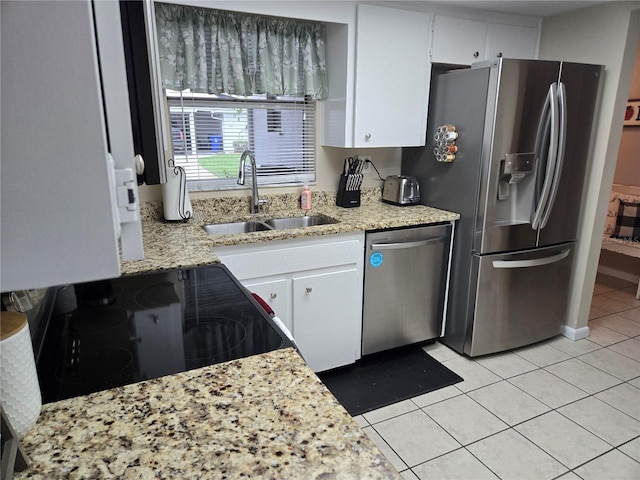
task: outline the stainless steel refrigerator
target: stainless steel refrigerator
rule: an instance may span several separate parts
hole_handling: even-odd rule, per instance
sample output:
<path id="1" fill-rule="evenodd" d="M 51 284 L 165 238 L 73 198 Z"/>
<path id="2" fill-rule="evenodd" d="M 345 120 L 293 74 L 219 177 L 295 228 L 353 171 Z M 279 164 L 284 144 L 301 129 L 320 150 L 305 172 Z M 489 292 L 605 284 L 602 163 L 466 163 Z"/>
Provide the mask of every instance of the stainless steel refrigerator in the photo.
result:
<path id="1" fill-rule="evenodd" d="M 603 66 L 550 61 L 497 59 L 476 64 L 470 69 L 454 70 L 434 75 L 430 97 L 426 147 L 404 148 L 402 154 L 402 174 L 418 177 L 421 187 L 422 203 L 462 214 L 455 231 L 445 330 L 442 341 L 460 353 L 475 356 L 498 352 L 530 344 L 557 335 L 566 319 L 570 279 L 578 224 L 581 213 L 584 180 Z"/>

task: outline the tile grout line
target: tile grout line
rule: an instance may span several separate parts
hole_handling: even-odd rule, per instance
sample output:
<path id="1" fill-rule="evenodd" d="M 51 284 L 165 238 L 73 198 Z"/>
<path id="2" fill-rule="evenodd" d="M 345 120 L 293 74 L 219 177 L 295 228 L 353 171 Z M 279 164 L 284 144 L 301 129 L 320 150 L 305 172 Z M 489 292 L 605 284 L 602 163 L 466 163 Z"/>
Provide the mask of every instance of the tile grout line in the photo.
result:
<path id="1" fill-rule="evenodd" d="M 633 420 L 640 421 L 624 411 L 596 397 L 597 395 L 625 384 L 636 389 L 640 389 L 630 382 L 639 379 L 640 375 L 627 380 L 620 378 L 606 371 L 579 358 L 602 349 L 607 349 L 632 339 L 638 339 L 640 335 L 630 336 L 622 332 L 608 328 L 610 330 L 628 338 L 606 345 L 601 345 L 596 342 L 589 340 L 596 347 L 592 350 L 576 354 L 566 352 L 553 345 L 548 345 L 569 358 L 552 362 L 543 366 L 538 365 L 518 354 L 516 350 L 508 350 L 519 358 L 537 367 L 532 370 L 506 377 L 479 363 L 473 359 L 468 359 L 500 379 L 465 392 L 458 388 L 458 392 L 449 397 L 421 406 L 413 400 L 418 396 L 407 399 L 410 403 L 410 410 L 396 414 L 373 423 L 362 416 L 363 421 L 372 429 L 407 468 L 400 471 L 409 471 L 416 477 L 420 478 L 412 469 L 463 449 L 479 462 L 493 474 L 500 478 L 496 473 L 470 451 L 467 447 L 498 434 L 511 430 L 562 465 L 567 471 L 554 478 L 558 478 L 570 472 L 579 477 L 575 470 L 615 450 L 637 463 L 637 460 L 621 450 L 620 448 L 639 439 L 640 435 L 634 437 L 617 446 L 613 444 L 557 410 L 593 397 L 596 401 L 601 401 L 618 412 Z M 547 414 L 551 412 L 555 412 L 589 434 L 593 435 L 610 447 L 604 452 L 591 458 L 574 468 L 568 466 L 516 429 L 518 426 Z M 376 429 L 378 424 L 418 410 L 422 412 L 460 446 L 452 450 L 415 465 L 410 466 Z M 454 437 L 439 423 L 424 410 L 429 407 L 464 395 L 508 427 L 464 445 Z M 502 381 L 506 382 L 528 396 L 544 405 L 548 411 L 511 425 L 507 423 L 469 394 L 473 392 L 489 386 L 498 384 Z M 556 407 L 552 407 L 540 399 L 522 389 L 509 380 L 536 371 L 541 370 L 583 392 L 586 396 Z M 596 369 L 617 380 L 616 384 L 593 393 L 588 392 L 571 382 L 562 378 L 545 369 L 572 359 L 578 359 L 582 363 Z M 640 307 L 640 305 L 615 312 L 607 313 L 601 316 L 591 318 L 587 321 L 633 310 Z M 640 363 L 634 358 L 619 352 L 610 350 L 624 358 Z M 602 292 L 598 295 L 603 295 L 628 288 L 624 287 Z M 620 315 L 624 319 L 638 323 L 634 319 Z M 446 365 L 446 361 L 438 360 L 441 364 Z M 454 358 L 466 358 L 459 355 Z"/>

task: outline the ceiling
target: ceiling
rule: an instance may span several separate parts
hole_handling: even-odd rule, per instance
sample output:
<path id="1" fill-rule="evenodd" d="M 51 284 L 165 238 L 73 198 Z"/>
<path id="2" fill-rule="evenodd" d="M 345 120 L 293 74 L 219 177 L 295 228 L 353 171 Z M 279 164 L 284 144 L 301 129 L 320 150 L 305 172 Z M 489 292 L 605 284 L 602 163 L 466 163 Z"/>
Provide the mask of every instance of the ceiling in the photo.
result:
<path id="1" fill-rule="evenodd" d="M 479 10 L 538 17 L 547 17 L 561 14 L 582 8 L 608 2 L 613 0 L 557 0 L 553 1 L 541 0 L 446 0 L 432 2 L 442 4 Z"/>

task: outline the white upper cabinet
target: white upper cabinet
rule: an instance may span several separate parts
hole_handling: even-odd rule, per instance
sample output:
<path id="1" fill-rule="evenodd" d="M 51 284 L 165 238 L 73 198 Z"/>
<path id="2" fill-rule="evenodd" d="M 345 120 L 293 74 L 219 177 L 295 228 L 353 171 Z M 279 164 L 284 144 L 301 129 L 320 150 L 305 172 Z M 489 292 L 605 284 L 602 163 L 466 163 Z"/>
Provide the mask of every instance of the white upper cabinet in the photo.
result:
<path id="1" fill-rule="evenodd" d="M 421 146 L 425 144 L 427 107 L 430 77 L 430 68 L 428 56 L 429 38 L 429 15 L 422 13 L 360 4 L 357 11 L 357 34 L 354 130 L 353 147 Z"/>
<path id="2" fill-rule="evenodd" d="M 427 109 L 430 75 L 429 51 L 430 25 L 431 14 L 362 4 L 357 5 L 356 23 L 355 59 L 349 53 L 349 33 L 346 26 L 330 26 L 327 39 L 330 98 L 322 102 L 324 122 L 322 145 L 348 147 L 379 147 L 420 146 L 425 144 Z M 354 82 L 354 87 L 350 87 L 349 82 Z"/>
<path id="3" fill-rule="evenodd" d="M 467 65 L 485 58 L 485 47 L 487 35 L 487 22 L 436 15 L 433 21 L 433 38 L 431 48 L 431 61 L 435 63 L 443 63 Z"/>
<path id="4" fill-rule="evenodd" d="M 119 236 L 133 238 L 133 244 L 122 244 L 122 252 L 132 258 L 141 258 L 142 241 L 137 198 L 126 76 L 117 2 L 84 2 L 1 2 L 2 38 L 2 75 L 1 112 L 2 134 L 1 187 L 0 290 L 4 292 L 114 277 L 120 274 Z M 102 55 L 98 63 L 98 49 Z"/>
<path id="5" fill-rule="evenodd" d="M 537 57 L 538 29 L 533 26 L 514 25 L 481 20 L 473 20 L 440 15 L 435 15 L 433 22 L 433 34 L 431 52 L 431 61 L 435 63 L 442 63 L 464 65 L 470 65 L 475 62 L 495 58 L 500 56 L 510 58 L 533 59 Z"/>
<path id="6" fill-rule="evenodd" d="M 538 32 L 536 28 L 532 27 L 517 26 L 494 23 L 488 23 L 488 29 L 486 51 L 486 58 L 489 59 L 499 57 L 525 59 L 535 59 L 537 56 Z"/>

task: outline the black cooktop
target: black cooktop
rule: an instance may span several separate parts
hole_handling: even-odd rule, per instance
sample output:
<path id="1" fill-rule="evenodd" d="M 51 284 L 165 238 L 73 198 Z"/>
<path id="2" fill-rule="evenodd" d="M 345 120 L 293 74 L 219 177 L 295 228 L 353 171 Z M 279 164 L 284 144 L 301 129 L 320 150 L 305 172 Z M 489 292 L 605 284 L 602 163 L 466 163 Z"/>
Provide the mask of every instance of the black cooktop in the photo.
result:
<path id="1" fill-rule="evenodd" d="M 292 346 L 290 342 L 256 301 L 222 264 L 190 269 L 180 269 L 66 286 L 49 290 L 48 295 L 54 295 L 51 317 L 43 321 L 46 333 L 36 351 L 37 369 L 44 403 L 72 397 L 144 380 Z"/>

